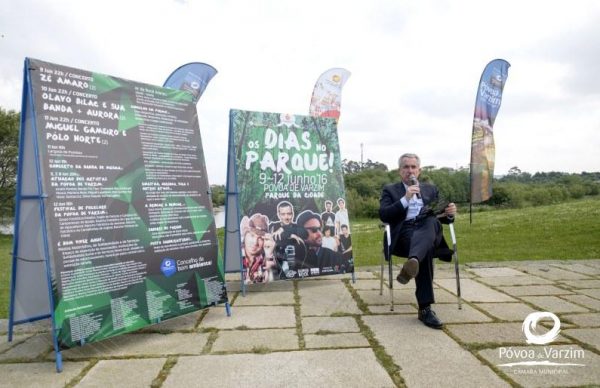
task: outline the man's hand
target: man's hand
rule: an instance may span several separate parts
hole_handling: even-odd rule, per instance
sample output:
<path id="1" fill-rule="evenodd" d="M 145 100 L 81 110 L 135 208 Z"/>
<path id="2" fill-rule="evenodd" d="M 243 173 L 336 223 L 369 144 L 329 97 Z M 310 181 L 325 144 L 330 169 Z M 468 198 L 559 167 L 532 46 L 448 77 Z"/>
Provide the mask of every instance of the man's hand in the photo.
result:
<path id="1" fill-rule="evenodd" d="M 410 186 L 407 186 L 407 188 L 405 196 L 406 199 L 409 200 L 416 194 L 420 194 L 420 186 L 418 185 L 414 185 Z"/>
<path id="2" fill-rule="evenodd" d="M 445 216 L 450 218 L 454 218 L 457 213 L 457 208 L 455 204 L 456 203 L 449 203 L 446 207 L 444 211 L 444 214 Z"/>
<path id="3" fill-rule="evenodd" d="M 282 239 L 282 234 L 284 231 L 284 230 L 281 226 L 278 230 L 272 233 L 272 237 L 274 241 L 281 241 Z"/>

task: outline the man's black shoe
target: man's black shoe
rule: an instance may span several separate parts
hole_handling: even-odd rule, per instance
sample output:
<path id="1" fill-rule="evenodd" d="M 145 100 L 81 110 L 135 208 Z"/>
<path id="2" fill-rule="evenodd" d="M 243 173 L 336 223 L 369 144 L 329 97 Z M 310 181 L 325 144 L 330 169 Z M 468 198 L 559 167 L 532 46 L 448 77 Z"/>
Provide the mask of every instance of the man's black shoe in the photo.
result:
<path id="1" fill-rule="evenodd" d="M 418 319 L 423 322 L 427 326 L 436 329 L 441 329 L 443 326 L 443 324 L 436 315 L 434 311 L 429 307 L 427 307 L 418 311 Z"/>
<path id="2" fill-rule="evenodd" d="M 396 280 L 402 284 L 408 284 L 409 280 L 417 276 L 419 271 L 419 263 L 417 259 L 413 257 L 408 260 L 403 266 L 398 276 Z"/>

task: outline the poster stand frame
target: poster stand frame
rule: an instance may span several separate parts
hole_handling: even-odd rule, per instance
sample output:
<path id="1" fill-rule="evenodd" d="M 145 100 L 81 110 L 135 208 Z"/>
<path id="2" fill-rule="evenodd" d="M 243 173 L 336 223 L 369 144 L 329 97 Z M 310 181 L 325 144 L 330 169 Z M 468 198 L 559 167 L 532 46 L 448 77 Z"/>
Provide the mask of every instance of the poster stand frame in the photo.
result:
<path id="1" fill-rule="evenodd" d="M 55 304 L 52 282 L 52 269 L 48 233 L 48 223 L 46 217 L 46 202 L 48 195 L 45 191 L 43 181 L 36 111 L 34 100 L 31 72 L 39 69 L 31 67 L 30 58 L 26 58 L 24 62 L 23 90 L 21 112 L 17 167 L 17 177 L 15 199 L 15 214 L 9 308 L 9 314 L 7 336 L 8 342 L 12 342 L 16 325 L 28 323 L 50 318 L 52 342 L 55 355 L 55 366 L 58 373 L 63 372 L 63 359 L 59 343 L 55 317 Z M 23 284 L 19 279 L 19 262 L 39 263 L 44 266 L 44 279 L 46 283 L 48 294 L 48 303 L 38 308 L 45 311 L 38 314 L 30 314 L 22 312 L 23 317 L 15 319 L 18 285 Z M 22 226 L 22 209 L 23 203 L 37 202 L 32 213 L 38 213 L 35 225 L 35 231 L 28 231 L 30 235 L 40 234 L 42 239 L 29 239 L 25 242 L 35 245 L 40 257 L 21 257 L 19 249 L 22 243 L 20 230 Z M 228 300 L 225 304 L 227 316 L 231 315 L 230 305 Z M 25 168 L 25 162 L 34 164 L 29 168 Z M 78 341 L 82 347 L 85 343 L 85 339 Z M 30 187 L 24 188 L 24 182 L 28 182 Z M 212 194 L 209 187 L 208 196 Z M 39 298 L 34 301 L 39 302 Z"/>
<path id="2" fill-rule="evenodd" d="M 234 273 L 238 272 L 238 268 L 227 270 L 227 258 L 239 261 L 240 283 L 240 289 L 243 297 L 246 297 L 247 286 L 244 280 L 245 270 L 243 264 L 243 257 L 241 247 L 240 213 L 239 202 L 238 173 L 235 153 L 236 151 L 233 133 L 233 127 L 231 123 L 232 111 L 230 111 L 230 120 L 227 159 L 226 194 L 225 204 L 226 204 L 225 226 L 224 241 L 224 265 L 226 273 Z M 239 247 L 233 255 L 228 251 L 229 241 L 234 238 Z M 350 274 L 352 283 L 356 284 L 356 271 L 354 265 Z M 229 222 L 231 217 L 235 217 L 236 225 L 234 229 L 229 230 Z M 294 280 L 302 280 L 300 279 L 287 279 L 287 281 Z M 317 118 L 320 116 L 311 116 Z"/>
<path id="3" fill-rule="evenodd" d="M 224 237 L 224 262 L 225 272 L 227 272 L 227 268 L 226 264 L 228 255 L 227 248 L 229 239 L 233 238 L 240 242 L 240 246 L 233 258 L 239 260 L 240 286 L 243 298 L 246 296 L 246 285 L 244 281 L 244 271 L 242 259 L 239 221 L 235 223 L 235 228 L 230 230 L 229 225 L 230 217 L 235 217 L 235 221 L 240 219 L 239 202 L 239 194 L 237 182 L 237 169 L 235 161 L 235 147 L 233 135 L 233 127 L 229 126 L 229 132 L 227 162 L 226 198 L 225 232 Z M 236 213 L 232 214 L 233 210 Z"/>
<path id="4" fill-rule="evenodd" d="M 38 130 L 35 118 L 35 106 L 33 102 L 33 94 L 30 71 L 37 70 L 30 67 L 28 57 L 24 65 L 24 76 L 21 117 L 21 128 L 19 142 L 19 155 L 17 169 L 17 183 L 15 203 L 15 214 L 10 299 L 8 331 L 8 341 L 12 342 L 15 325 L 51 318 L 51 333 L 55 356 L 56 372 L 62 372 L 63 368 L 62 355 L 58 342 L 57 331 L 55 326 L 54 307 L 55 303 L 52 289 L 50 256 L 49 251 L 45 212 L 45 202 L 47 195 L 44 191 L 42 181 L 38 139 Z M 49 301 L 49 313 L 38 316 L 30 317 L 16 321 L 14 320 L 17 279 L 17 267 L 20 260 L 29 261 L 33 260 L 24 258 L 18 256 L 20 239 L 20 221 L 22 201 L 38 201 L 39 223 L 41 229 L 43 258 L 34 260 L 33 261 L 44 263 Z M 31 138 L 33 151 L 33 161 L 35 169 L 35 178 L 37 193 L 22 193 L 25 170 L 23 166 L 25 160 L 32 157 L 25 154 L 27 135 Z M 31 126 L 27 126 L 27 114 L 31 114 Z"/>

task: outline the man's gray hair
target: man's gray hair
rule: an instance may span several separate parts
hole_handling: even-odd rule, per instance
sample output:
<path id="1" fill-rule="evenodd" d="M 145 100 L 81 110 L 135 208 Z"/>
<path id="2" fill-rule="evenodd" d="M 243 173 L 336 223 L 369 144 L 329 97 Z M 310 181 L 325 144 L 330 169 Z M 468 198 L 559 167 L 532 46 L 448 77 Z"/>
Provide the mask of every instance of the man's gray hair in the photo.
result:
<path id="1" fill-rule="evenodd" d="M 419 156 L 415 154 L 411 153 L 404 153 L 398 160 L 398 165 L 400 169 L 402 166 L 402 162 L 404 158 L 412 158 L 416 159 L 418 167 L 420 167 L 421 162 Z"/>

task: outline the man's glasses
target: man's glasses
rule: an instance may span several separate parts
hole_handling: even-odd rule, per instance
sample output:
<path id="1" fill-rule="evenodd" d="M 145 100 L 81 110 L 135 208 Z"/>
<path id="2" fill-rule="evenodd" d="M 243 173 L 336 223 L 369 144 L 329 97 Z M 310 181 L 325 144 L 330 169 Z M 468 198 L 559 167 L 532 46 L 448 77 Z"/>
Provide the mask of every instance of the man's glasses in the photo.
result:
<path id="1" fill-rule="evenodd" d="M 321 231 L 321 228 L 319 227 L 305 227 L 305 229 L 313 233 L 316 233 Z"/>

